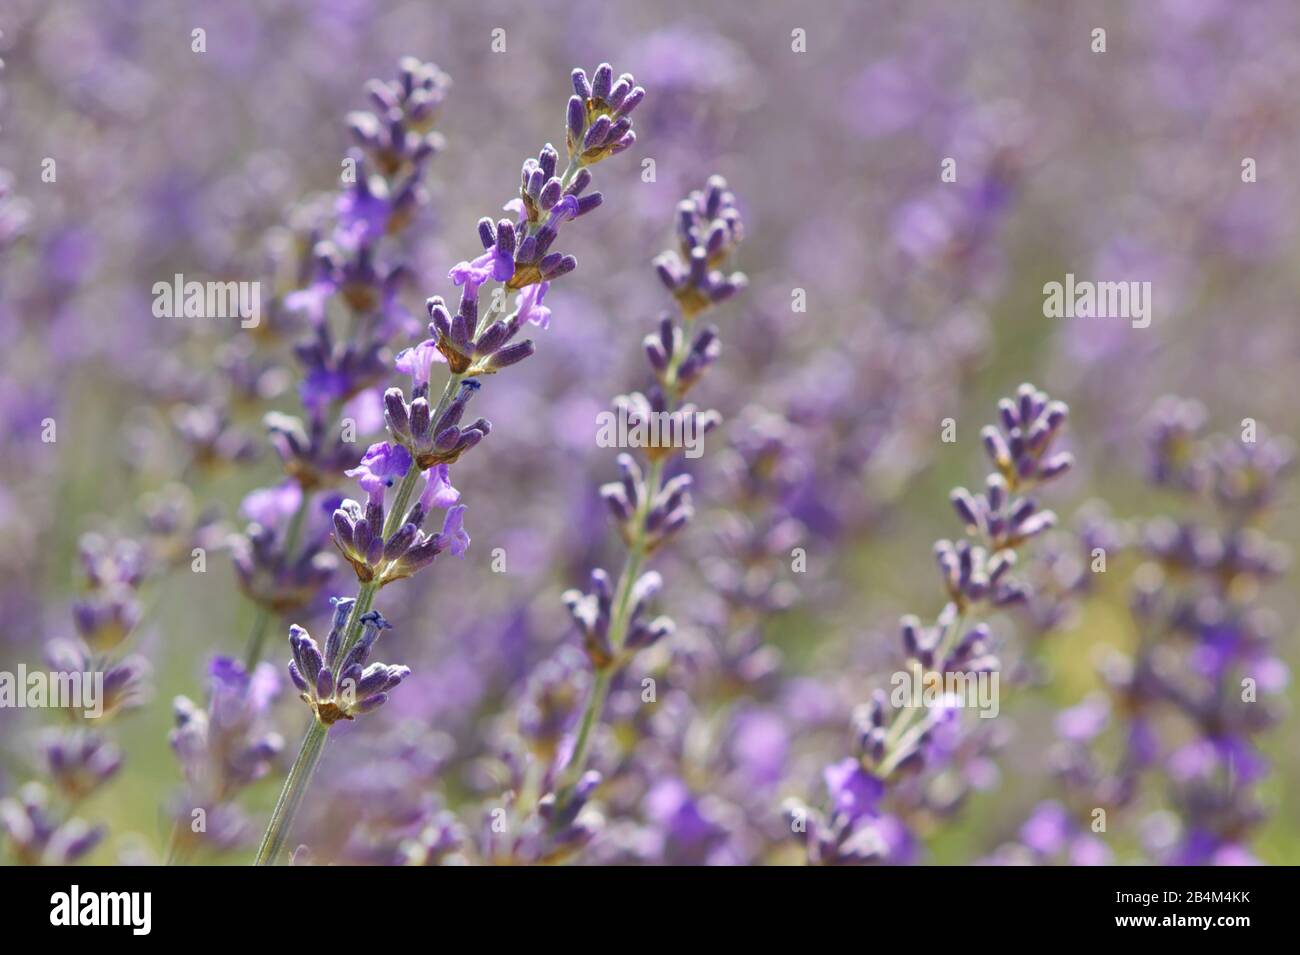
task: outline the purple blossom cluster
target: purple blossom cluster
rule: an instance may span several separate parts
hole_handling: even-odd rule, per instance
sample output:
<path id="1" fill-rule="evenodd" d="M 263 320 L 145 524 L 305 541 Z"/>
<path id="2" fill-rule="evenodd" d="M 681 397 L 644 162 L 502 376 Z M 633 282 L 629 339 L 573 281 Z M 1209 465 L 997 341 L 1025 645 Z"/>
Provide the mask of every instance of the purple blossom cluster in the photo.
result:
<path id="1" fill-rule="evenodd" d="M 1275 650 L 1282 623 L 1262 600 L 1268 585 L 1287 571 L 1290 550 L 1267 535 L 1268 519 L 1296 462 L 1294 443 L 1260 432 L 1247 421 L 1241 438 L 1205 435 L 1207 411 L 1199 402 L 1168 396 L 1160 398 L 1148 419 L 1148 479 L 1154 487 L 1207 507 L 1182 518 L 1161 517 L 1134 522 L 1124 533 L 1124 542 L 1139 562 L 1132 573 L 1131 609 L 1139 637 L 1133 652 L 1108 654 L 1100 670 L 1106 688 L 1058 715 L 1052 765 L 1062 784 L 1062 798 L 1042 802 L 1022 827 L 1019 842 L 1000 848 L 1001 857 L 1101 865 L 1117 858 L 1114 831 L 1129 832 L 1149 858 L 1177 865 L 1230 865 L 1255 863 L 1251 842 L 1267 814 L 1258 789 L 1269 764 L 1260 745 L 1264 734 L 1278 725 L 1290 672 Z M 1160 798 L 1153 802 L 1147 793 L 1156 774 L 1163 776 Z"/>
<path id="2" fill-rule="evenodd" d="M 303 317 L 302 337 L 291 349 L 298 366 L 303 417 L 270 411 L 263 421 L 286 474 L 283 484 L 248 495 L 243 509 L 253 522 L 231 545 L 242 591 L 260 607 L 246 659 L 249 666 L 257 664 L 273 616 L 299 611 L 314 601 L 330 581 L 339 563 L 329 551 L 329 517 L 341 500 L 335 490 L 356 460 L 356 431 L 374 430 L 379 414 L 373 389 L 390 373 L 388 351 L 393 340 L 417 327 L 398 295 L 411 278 L 408 233 L 430 196 L 424 183 L 431 161 L 445 144 L 434 128 L 451 81 L 437 66 L 408 57 L 399 62 L 397 78 L 366 85 L 372 109 L 349 114 L 348 125 L 356 145 L 343 162 L 331 233 L 315 236 L 299 268 L 306 285 L 283 296 L 274 309 Z"/>
<path id="3" fill-rule="evenodd" d="M 38 705 L 60 707 L 65 723 L 41 730 L 34 742 L 36 776 L 14 795 L 0 800 L 0 824 L 21 863 L 67 865 L 87 855 L 105 839 L 107 828 L 74 814 L 79 806 L 118 777 L 126 758 L 102 725 L 146 704 L 151 696 L 149 664 L 143 656 L 127 649 L 144 616 L 140 595 L 154 560 L 140 543 L 127 538 L 112 540 L 97 534 L 85 534 L 79 544 L 79 559 L 86 587 L 71 609 L 73 632 L 44 641 L 45 680 Z M 66 686 L 75 694 L 70 700 L 55 700 L 52 696 Z M 12 692 L 27 692 L 28 686 L 15 686 Z"/>
<path id="4" fill-rule="evenodd" d="M 1027 382 L 1011 397 L 999 401 L 999 424 L 986 427 L 980 436 L 993 468 L 979 496 L 959 486 L 950 495 L 952 507 L 971 539 L 937 541 L 934 552 L 947 601 L 931 626 L 910 614 L 900 620 L 901 642 L 908 668 L 916 668 L 937 688 L 933 705 L 909 696 L 901 700 L 879 688 L 853 715 L 854 754 L 826 767 L 823 774 L 828 800 L 824 812 L 793 799 L 784 806 L 791 831 L 806 844 L 809 862 L 824 864 L 905 863 L 914 860 L 922 846 L 908 816 L 925 805 L 924 776 L 937 773 L 962 747 L 961 709 L 969 703 L 946 688 L 945 677 L 958 674 L 965 680 L 1000 669 L 991 626 L 975 617 L 988 609 L 1027 602 L 1028 592 L 1013 571 L 1026 544 L 1055 524 L 1055 512 L 1040 509 L 1033 493 L 1066 472 L 1073 464 L 1072 454 L 1054 449 L 1068 415 L 1068 407 Z"/>
<path id="5" fill-rule="evenodd" d="M 548 325 L 550 312 L 540 304 L 552 281 L 576 268 L 576 258 L 551 251 L 561 224 L 596 209 L 602 201 L 601 193 L 582 194 L 592 181 L 588 167 L 626 148 L 633 141 L 628 116 L 644 92 L 630 100 L 631 77 L 619 80 L 619 140 L 597 149 L 570 150 L 569 165 L 556 177 L 558 154 L 548 143 L 536 160 L 525 161 L 520 197 L 507 205 L 517 220 L 479 221 L 484 254 L 453 266 L 447 277 L 462 290 L 454 319 L 439 296 L 427 300 L 430 338 L 397 356 L 396 367 L 413 377 L 410 399 L 399 387 L 384 392 L 384 416 L 390 440 L 371 445 L 359 465 L 347 472 L 368 495 L 365 505 L 346 498 L 333 513 L 334 544 L 353 569 L 360 587 L 356 599 L 335 599 L 334 623 L 323 650 L 301 627 L 292 627 L 290 676 L 315 716 L 283 789 L 258 853 L 258 864 L 274 864 L 282 852 L 297 810 L 306 796 L 331 725 L 379 707 L 411 672 L 407 667 L 365 662 L 387 622 L 372 606 L 379 590 L 387 584 L 413 575 L 447 549 L 463 558 L 470 543 L 457 490 L 451 485 L 449 468 L 492 430 L 486 418 L 462 426 L 464 411 L 481 387 L 479 378 L 515 364 L 534 353 L 532 340 L 508 344 L 525 322 Z M 595 139 L 604 144 L 609 133 L 608 63 L 596 70 L 597 86 L 587 91 L 585 119 L 569 114 L 569 131 L 604 129 Z M 437 403 L 430 401 L 430 372 L 440 357 L 449 372 Z M 420 530 L 428 510 L 435 506 L 448 508 L 441 532 L 430 536 Z M 501 285 L 486 309 L 479 311 L 480 290 L 490 283 Z M 520 290 L 514 312 L 499 319 L 507 290 Z M 580 70 L 574 74 L 575 89 L 582 90 L 586 79 Z"/>
<path id="6" fill-rule="evenodd" d="M 173 701 L 175 725 L 168 739 L 185 776 L 185 788 L 170 804 L 174 820 L 172 841 L 168 848 L 169 863 L 189 858 L 202 849 L 217 852 L 231 851 L 247 843 L 256 827 L 235 799 L 239 793 L 271 772 L 284 747 L 283 737 L 271 727 L 270 711 L 283 683 L 272 664 L 261 662 L 250 674 L 238 660 L 219 656 L 210 661 L 206 705 L 201 706 L 181 695 Z"/>
<path id="7" fill-rule="evenodd" d="M 616 579 L 599 566 L 590 571 L 588 590 L 567 590 L 562 597 L 581 639 L 582 656 L 566 646 L 538 666 L 527 680 L 510 729 L 503 733 L 489 762 L 504 803 L 489 810 L 514 821 L 502 828 L 489 824 L 475 855 L 492 864 L 554 862 L 573 857 L 596 838 L 603 817 L 593 804 L 607 775 L 593 765 L 593 748 L 608 706 L 623 690 L 628 668 L 636 656 L 662 643 L 675 629 L 672 619 L 652 612 L 665 583 L 661 574 L 643 565 L 690 522 L 694 513 L 689 472 L 668 473 L 683 450 L 670 429 L 643 449 L 643 464 L 630 453 L 618 454 L 619 479 L 601 486 L 599 493 L 626 549 L 624 566 Z M 690 415 L 702 434 L 718 424 L 717 412 L 704 412 L 682 399 L 720 355 L 719 331 L 713 326 L 698 327 L 696 320 L 704 310 L 729 298 L 747 282 L 740 272 L 722 280 L 720 270 L 744 234 L 735 198 L 719 175 L 678 204 L 678 238 L 683 256 L 708 265 L 685 283 L 670 283 L 656 259 L 657 268 L 677 303 L 678 313 L 662 315 L 658 329 L 643 340 L 651 381 L 645 391 L 617 397 L 612 406 L 632 424 L 653 415 Z M 702 298 L 705 287 L 717 290 L 726 281 L 732 291 Z"/>

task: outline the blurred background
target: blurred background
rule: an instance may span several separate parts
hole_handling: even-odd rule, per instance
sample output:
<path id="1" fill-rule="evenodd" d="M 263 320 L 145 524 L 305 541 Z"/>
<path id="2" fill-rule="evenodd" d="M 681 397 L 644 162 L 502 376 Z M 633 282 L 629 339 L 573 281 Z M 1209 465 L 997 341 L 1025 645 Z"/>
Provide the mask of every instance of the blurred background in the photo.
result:
<path id="1" fill-rule="evenodd" d="M 382 659 L 409 664 L 415 675 L 372 720 L 337 731 L 317 784 L 339 794 L 310 808 L 303 840 L 322 861 L 389 861 L 451 809 L 471 833 L 508 786 L 497 765 L 541 666 L 578 643 L 559 594 L 623 559 L 596 490 L 615 475 L 614 453 L 595 444 L 595 418 L 613 396 L 645 385 L 641 341 L 671 302 L 649 263 L 672 239 L 675 203 L 714 173 L 725 176 L 746 222 L 737 262 L 750 286 L 717 313 L 723 356 L 692 398 L 724 415 L 694 473 L 697 520 L 657 563 L 676 634 L 636 660 L 599 740 L 605 823 L 582 860 L 799 863 L 805 850 L 783 835 L 782 800 L 825 801 L 822 767 L 852 752 L 851 711 L 899 667 L 898 616 L 933 618 L 945 600 L 930 552 L 935 539 L 961 533 L 946 497 L 952 485 L 979 486 L 987 469 L 978 433 L 1024 380 L 1069 403 L 1074 470 L 1045 496 L 1062 520 L 1036 571 L 1065 606 L 992 619 L 1004 665 L 1002 708 L 967 765 L 939 780 L 906 815 L 922 862 L 973 863 L 1032 841 L 1021 828 L 1044 801 L 1070 802 L 1054 728 L 1152 635 L 1131 609 L 1148 521 L 1162 516 L 1216 524 L 1214 500 L 1152 485 L 1149 420 L 1166 393 L 1201 402 L 1206 430 L 1239 439 L 1247 417 L 1268 435 L 1296 437 L 1297 301 L 1300 9 L 1294 3 L 1194 0 L 1077 4 L 829 1 L 812 5 L 571 0 L 530 4 L 251 0 L 215 3 L 8 0 L 0 17 L 0 342 L 0 536 L 0 670 L 40 666 L 50 642 L 76 635 L 89 584 L 78 546 L 87 533 L 138 542 L 148 569 L 132 600 L 127 650 L 148 662 L 148 695 L 108 731 L 124 762 L 67 809 L 106 833 L 83 858 L 97 863 L 162 860 L 183 775 L 169 741 L 178 694 L 202 704 L 211 656 L 240 656 L 259 617 L 232 570 L 230 539 L 252 519 L 245 496 L 282 479 L 262 422 L 268 411 L 301 414 L 292 345 L 304 326 L 283 299 L 310 284 L 310 248 L 329 229 L 353 111 L 372 109 L 364 84 L 394 78 L 403 55 L 434 63 L 451 79 L 435 125 L 445 142 L 421 181 L 426 193 L 389 260 L 406 264 L 397 307 L 416 318 L 392 350 L 423 339 L 423 298 L 453 293 L 447 269 L 480 251 L 474 225 L 516 195 L 520 163 L 548 141 L 562 146 L 570 69 L 608 61 L 646 88 L 633 150 L 594 169 L 605 206 L 564 233 L 580 267 L 548 295 L 553 317 L 534 358 L 489 383 L 475 403 L 493 435 L 454 471 L 474 542 L 464 562 L 446 558 L 380 600 L 393 626 Z M 1267 686 L 1277 721 L 1250 735 L 1269 767 L 1248 784 L 1261 812 L 1217 835 L 1267 863 L 1300 863 L 1300 756 L 1284 668 Z M 1176 716 L 1155 715 L 1160 749 L 1104 836 L 1113 862 L 1158 861 L 1197 816 L 1181 796 L 1172 753 L 1189 732 Z M 263 324 L 154 317 L 152 286 L 174 276 L 262 282 Z M 1043 286 L 1066 277 L 1152 283 L 1152 321 L 1044 317 Z M 49 712 L 0 710 L 0 798 L 47 777 Z M 1271 665 L 1300 659 L 1294 571 L 1287 570 L 1248 596 L 1269 618 Z M 303 609 L 272 624 L 270 660 L 287 662 L 286 624 L 328 630 L 328 595 L 355 592 L 341 570 Z M 1258 527 L 1283 545 L 1297 540 L 1297 493 L 1284 479 Z M 1081 573 L 1077 531 L 1103 521 L 1116 543 L 1103 574 Z M 288 765 L 284 755 L 239 800 L 258 832 Z M 289 690 L 266 715 L 293 755 L 306 713 Z M 204 861 L 247 862 L 248 834 L 199 856 Z M 634 706 L 644 673 L 660 682 L 653 713 Z M 1095 758 L 1113 763 L 1124 744 L 1099 734 Z M 361 401 L 362 449 L 383 427 Z M 1109 713 L 1121 741 L 1132 712 L 1121 699 Z M 20 860 L 13 829 L 0 836 L 0 860 Z M 191 572 L 193 547 L 205 548 L 206 572 Z"/>

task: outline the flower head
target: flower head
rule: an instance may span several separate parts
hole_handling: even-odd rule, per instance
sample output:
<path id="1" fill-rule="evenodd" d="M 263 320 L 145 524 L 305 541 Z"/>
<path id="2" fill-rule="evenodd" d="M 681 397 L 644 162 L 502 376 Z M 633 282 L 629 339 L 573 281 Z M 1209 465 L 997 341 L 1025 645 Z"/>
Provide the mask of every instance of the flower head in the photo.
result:
<path id="1" fill-rule="evenodd" d="M 412 457 L 416 465 L 424 470 L 453 463 L 490 433 L 491 423 L 482 417 L 468 424 L 462 424 L 464 412 L 480 385 L 477 379 L 470 378 L 462 381 L 456 395 L 437 419 L 433 419 L 428 397 L 420 393 L 409 404 L 400 389 L 391 388 L 384 394 L 385 418 L 390 434 L 400 447 L 409 450 L 408 459 Z"/>
<path id="2" fill-rule="evenodd" d="M 13 797 L 0 800 L 0 827 L 6 831 L 9 843 L 20 862 L 33 865 L 68 865 L 88 854 L 103 840 L 106 830 L 101 826 L 91 826 L 79 818 L 72 818 L 61 821 L 53 815 L 47 790 L 38 783 L 28 783 Z"/>
<path id="3" fill-rule="evenodd" d="M 570 100 L 566 112 L 567 142 L 570 158 L 589 166 L 629 148 L 636 140 L 630 116 L 645 97 L 645 90 L 636 84 L 632 74 L 624 73 L 615 79 L 612 66 L 602 62 L 590 77 L 581 69 L 575 69 L 571 75 L 575 94 Z"/>
<path id="4" fill-rule="evenodd" d="M 381 632 L 391 627 L 379 612 L 371 611 L 361 616 L 362 634 L 351 647 L 343 647 L 343 638 L 354 604 L 352 600 L 336 600 L 333 624 L 324 652 L 306 630 L 295 625 L 290 628 L 290 642 L 294 657 L 289 665 L 289 674 L 301 697 L 311 708 L 318 721 L 327 727 L 340 720 L 353 720 L 357 714 L 374 710 L 387 701 L 389 692 L 410 674 L 409 668 L 378 663 L 367 664 L 370 653 Z"/>
<path id="5" fill-rule="evenodd" d="M 250 520 L 267 528 L 276 529 L 286 526 L 302 501 L 302 489 L 296 481 L 284 481 L 278 485 L 268 488 L 259 488 L 246 495 L 241 506 L 241 512 Z"/>
<path id="6" fill-rule="evenodd" d="M 655 259 L 655 267 L 662 282 L 673 294 L 684 314 L 689 318 L 708 307 L 729 299 L 746 286 L 747 280 L 743 273 L 724 274 L 718 267 L 726 261 L 744 237 L 743 223 L 733 195 L 722 176 L 712 176 L 703 191 L 695 191 L 678 205 L 677 230 L 679 249 L 664 252 Z"/>

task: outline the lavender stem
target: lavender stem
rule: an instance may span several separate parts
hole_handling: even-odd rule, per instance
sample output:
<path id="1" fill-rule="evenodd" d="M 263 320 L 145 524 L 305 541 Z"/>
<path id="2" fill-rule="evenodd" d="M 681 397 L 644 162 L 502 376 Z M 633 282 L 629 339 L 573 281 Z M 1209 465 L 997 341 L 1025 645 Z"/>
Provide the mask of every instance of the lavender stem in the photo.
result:
<path id="1" fill-rule="evenodd" d="M 631 544 L 617 586 L 609 634 L 610 645 L 616 653 L 622 648 L 628 623 L 631 592 L 647 553 L 644 525 L 650 502 L 656 498 L 662 485 L 663 459 L 657 458 L 651 463 L 647 480 L 648 491 L 637 518 L 638 536 Z M 585 770 L 592 730 L 598 719 L 608 693 L 612 672 L 606 668 L 597 673 L 586 703 L 572 757 L 565 774 L 567 791 L 577 781 Z"/>
<path id="2" fill-rule="evenodd" d="M 312 775 L 324 749 L 328 729 L 313 719 L 278 799 L 256 860 L 257 866 L 274 864 L 304 796 Z M 407 512 L 411 496 L 422 473 L 419 467 L 412 464 L 399 484 L 382 532 L 387 538 L 397 531 Z M 340 656 L 341 660 L 359 637 L 362 629 L 361 618 L 371 609 L 379 584 L 370 581 L 360 587 L 344 636 Z M 432 420 L 441 417 L 459 385 L 462 375 L 451 374 Z"/>
<path id="3" fill-rule="evenodd" d="M 582 770 L 585 765 L 591 737 L 591 732 L 607 697 L 610 684 L 610 672 L 602 670 L 596 674 L 583 714 L 575 744 L 573 755 L 566 773 L 566 782 L 563 790 L 566 794 L 581 775 Z"/>
<path id="4" fill-rule="evenodd" d="M 274 865 L 282 852 L 294 819 L 305 797 L 312 777 L 323 753 L 329 729 L 314 718 L 305 736 L 299 752 L 278 799 L 257 855 L 255 864 L 259 866 Z"/>
<path id="5" fill-rule="evenodd" d="M 271 612 L 264 607 L 259 606 L 256 608 L 254 622 L 250 632 L 245 660 L 246 669 L 251 671 L 261 659 L 265 639 L 271 619 Z"/>

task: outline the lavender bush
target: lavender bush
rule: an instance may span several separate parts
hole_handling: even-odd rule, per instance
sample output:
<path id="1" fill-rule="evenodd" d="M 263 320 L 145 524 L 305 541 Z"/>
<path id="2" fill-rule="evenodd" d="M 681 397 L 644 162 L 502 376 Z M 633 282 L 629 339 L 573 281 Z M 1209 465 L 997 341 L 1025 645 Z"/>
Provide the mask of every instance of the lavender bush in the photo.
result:
<path id="1" fill-rule="evenodd" d="M 1042 802 L 1024 823 L 1017 841 L 1000 847 L 996 859 L 1101 864 L 1115 860 L 1116 830 L 1124 840 L 1121 849 L 1178 865 L 1253 864 L 1252 841 L 1267 812 L 1257 789 L 1267 770 L 1262 737 L 1279 723 L 1288 670 L 1273 646 L 1282 625 L 1265 601 L 1265 586 L 1287 572 L 1289 549 L 1267 536 L 1268 518 L 1296 461 L 1292 442 L 1252 431 L 1254 422 L 1245 422 L 1244 441 L 1226 435 L 1204 436 L 1208 413 L 1199 402 L 1165 396 L 1157 404 L 1148 421 L 1148 479 L 1156 487 L 1205 505 L 1217 522 L 1196 513 L 1138 521 L 1121 535 L 1139 562 L 1132 570 L 1132 609 L 1138 637 L 1131 652 L 1111 651 L 1100 668 L 1109 693 L 1095 693 L 1058 714 L 1052 764 L 1062 785 L 1059 797 Z M 1167 779 L 1151 786 L 1151 777 L 1162 770 Z"/>
<path id="2" fill-rule="evenodd" d="M 412 376 L 410 400 L 399 387 L 384 392 L 384 418 L 391 441 L 372 445 L 357 467 L 348 471 L 368 496 L 364 505 L 347 498 L 333 514 L 335 545 L 354 570 L 359 586 L 356 599 L 336 599 L 332 628 L 322 647 L 301 627 L 291 627 L 289 674 L 315 716 L 285 784 L 258 853 L 258 864 L 273 864 L 282 850 L 298 806 L 305 797 L 332 724 L 378 708 L 411 670 L 367 661 L 380 633 L 391 625 L 372 607 L 380 588 L 418 572 L 446 550 L 463 557 L 470 543 L 457 490 L 450 483 L 449 468 L 492 430 L 486 418 L 463 424 L 466 407 L 482 386 L 479 377 L 496 374 L 534 354 L 533 340 L 513 341 L 526 323 L 547 327 L 551 311 L 542 303 L 552 282 L 576 268 L 576 258 L 552 249 L 563 224 L 591 212 L 601 204 L 602 194 L 587 191 L 593 177 L 588 167 L 628 149 L 635 140 L 630 115 L 645 94 L 628 73 L 615 80 L 611 66 L 602 63 L 589 81 L 583 70 L 575 70 L 566 117 L 567 165 L 560 171 L 558 152 L 549 144 L 524 163 L 519 196 L 507 205 L 518 217 L 478 222 L 483 254 L 454 266 L 448 276 L 462 291 L 454 317 L 437 295 L 427 301 L 430 338 L 397 355 L 397 366 Z M 430 399 L 430 372 L 439 361 L 449 368 L 440 399 Z M 441 532 L 426 534 L 421 527 L 432 507 L 447 508 Z M 480 290 L 498 283 L 500 291 L 480 313 Z M 514 311 L 505 316 L 505 291 L 516 291 Z M 388 489 L 396 489 L 386 512 Z"/>
<path id="3" fill-rule="evenodd" d="M 926 775 L 962 753 L 961 709 L 973 703 L 952 690 L 954 686 L 971 687 L 975 679 L 1000 669 L 990 626 L 977 618 L 986 610 L 1025 603 L 1029 595 L 1014 571 L 1024 546 L 1055 524 L 1055 513 L 1041 508 L 1033 495 L 1039 487 L 1063 475 L 1073 463 L 1073 456 L 1054 447 L 1068 417 L 1068 406 L 1026 383 L 1013 396 L 999 401 L 1000 424 L 980 431 L 984 447 L 993 467 L 982 492 L 974 494 L 960 486 L 949 497 L 962 526 L 976 541 L 941 539 L 933 547 L 947 601 L 931 626 L 910 614 L 900 620 L 901 640 L 907 663 L 928 695 L 918 699 L 915 690 L 896 691 L 907 682 L 894 679 L 894 693 L 878 689 L 853 718 L 856 755 L 826 767 L 824 774 L 830 805 L 824 814 L 794 801 L 785 808 L 793 831 L 806 841 L 811 862 L 909 862 L 918 851 L 918 841 L 906 817 L 912 806 L 923 808 L 928 798 Z"/>

